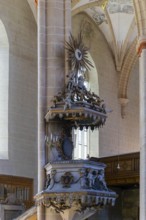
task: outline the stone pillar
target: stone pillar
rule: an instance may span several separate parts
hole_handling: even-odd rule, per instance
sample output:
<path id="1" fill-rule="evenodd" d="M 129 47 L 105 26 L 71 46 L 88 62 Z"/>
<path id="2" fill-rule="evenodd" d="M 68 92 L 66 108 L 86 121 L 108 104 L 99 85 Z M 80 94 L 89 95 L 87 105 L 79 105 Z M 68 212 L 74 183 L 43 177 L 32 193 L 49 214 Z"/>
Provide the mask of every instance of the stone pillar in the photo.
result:
<path id="1" fill-rule="evenodd" d="M 146 39 L 145 41 L 141 41 L 138 48 L 139 56 L 139 61 L 140 67 L 139 71 L 140 81 L 140 118 L 140 220 L 146 220 Z"/>
<path id="2" fill-rule="evenodd" d="M 52 97 L 63 88 L 64 84 L 65 75 L 64 54 L 64 43 L 67 39 L 69 35 L 70 28 L 71 22 L 70 23 L 71 13 L 71 5 L 70 0 L 39 0 L 38 3 L 38 163 L 39 167 L 38 180 L 39 184 L 38 189 L 39 193 L 43 188 L 44 184 L 43 175 L 44 171 L 43 167 L 45 164 L 45 147 L 44 149 L 45 142 L 45 132 L 44 117 L 47 112 L 47 108 L 49 107 Z"/>
<path id="3" fill-rule="evenodd" d="M 80 213 L 76 211 L 78 209 L 78 205 L 77 207 L 73 207 L 70 209 L 68 209 L 63 212 L 61 212 L 62 219 L 65 220 L 76 220 L 87 219 L 91 216 L 96 213 L 96 210 L 92 209 L 93 210 L 89 209 L 84 210 L 84 212 Z"/>
<path id="4" fill-rule="evenodd" d="M 45 208 L 45 214 L 46 212 L 45 220 L 49 220 L 47 219 L 54 220 L 65 220 L 63 219 L 62 219 L 61 215 L 54 210 L 56 209 L 50 208 Z"/>
<path id="5" fill-rule="evenodd" d="M 69 0 L 48 0 L 46 9 L 47 11 L 47 17 L 46 21 L 47 25 L 47 32 L 46 36 L 47 44 L 47 81 L 46 85 L 47 99 L 47 107 L 49 107 L 51 103 L 49 102 L 51 101 L 53 96 L 60 92 L 64 86 L 65 82 L 65 77 L 67 69 L 66 60 L 65 46 L 65 42 L 68 38 L 71 26 L 71 1 Z M 47 130 L 48 140 L 51 137 L 54 130 L 57 129 L 58 125 L 50 124 L 49 125 Z M 45 161 L 49 163 L 49 160 Z M 46 157 L 49 158 L 49 156 Z"/>
<path id="6" fill-rule="evenodd" d="M 37 220 L 45 220 L 45 209 L 43 205 L 42 204 L 38 206 L 37 207 Z"/>
<path id="7" fill-rule="evenodd" d="M 71 31 L 71 1 L 69 0 L 64 0 L 65 12 L 64 10 L 65 15 L 64 15 L 65 31 L 65 41 L 68 41 L 69 39 L 69 35 Z M 65 66 L 65 76 L 68 74 L 69 68 L 67 60 L 67 50 L 65 50 L 65 60 L 64 58 Z M 65 81 L 66 83 L 66 80 Z"/>
<path id="8" fill-rule="evenodd" d="M 64 46 L 65 40 L 67 40 L 71 26 L 71 0 L 38 0 L 38 193 L 42 191 L 44 187 L 45 181 L 44 165 L 46 164 L 45 145 L 45 128 L 44 117 L 47 112 L 47 108 L 49 107 L 52 97 L 63 88 L 65 80 L 65 65 L 64 56 L 65 58 Z M 44 220 L 44 208 L 40 205 L 38 208 L 38 220 Z"/>
<path id="9" fill-rule="evenodd" d="M 42 190 L 44 186 L 44 177 L 45 173 L 43 168 L 45 164 L 45 132 L 44 117 L 46 110 L 46 78 L 47 74 L 46 69 L 47 60 L 46 51 L 46 6 L 46 0 L 39 0 L 38 3 L 38 192 L 42 191 Z M 39 220 L 43 220 L 45 219 L 44 214 L 44 208 L 42 204 L 41 205 L 37 207 L 37 219 Z"/>
<path id="10" fill-rule="evenodd" d="M 46 19 L 47 15 L 46 12 L 46 0 L 39 0 L 38 3 L 38 192 L 39 192 L 43 189 L 44 185 L 44 170 L 43 168 L 45 164 L 45 133 L 44 116 L 46 112 L 46 102 L 47 98 L 46 93 L 46 87 L 47 71 L 47 67 L 46 69 L 47 63 L 47 58 L 46 43 L 47 45 L 46 38 Z"/>
<path id="11" fill-rule="evenodd" d="M 62 89 L 64 85 L 65 79 L 65 47 L 64 49 L 65 44 L 65 40 L 67 40 L 69 33 L 70 27 L 71 9 L 71 5 L 70 0 L 48 0 L 47 3 L 47 9 L 46 7 L 47 13 L 47 33 L 46 37 L 47 43 L 47 81 L 46 85 L 47 93 L 47 108 L 50 104 L 50 101 L 54 95 Z"/>

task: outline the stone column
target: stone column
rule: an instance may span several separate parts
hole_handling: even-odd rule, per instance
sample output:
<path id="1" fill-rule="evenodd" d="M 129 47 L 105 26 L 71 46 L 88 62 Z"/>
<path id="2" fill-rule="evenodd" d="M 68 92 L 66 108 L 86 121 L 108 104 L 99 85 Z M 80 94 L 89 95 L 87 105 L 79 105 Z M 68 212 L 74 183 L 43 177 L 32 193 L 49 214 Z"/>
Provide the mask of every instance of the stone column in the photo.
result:
<path id="1" fill-rule="evenodd" d="M 70 0 L 39 0 L 38 3 L 38 164 L 39 168 L 38 179 L 39 184 L 38 189 L 39 193 L 43 188 L 44 184 L 43 175 L 44 171 L 43 167 L 45 164 L 45 151 L 44 147 L 45 143 L 45 132 L 44 117 L 47 112 L 47 108 L 50 106 L 50 102 L 53 96 L 63 88 L 65 79 L 64 50 L 64 43 L 67 39 L 69 35 L 70 28 L 71 22 L 70 23 L 71 11 L 71 5 Z"/>
<path id="2" fill-rule="evenodd" d="M 61 215 L 59 213 L 55 213 L 57 212 L 52 208 L 47 208 L 46 207 L 45 212 L 46 213 L 45 220 L 51 219 L 49 220 L 65 220 L 63 219 L 62 219 Z"/>
<path id="3" fill-rule="evenodd" d="M 70 28 L 70 22 L 71 13 L 71 9 L 70 0 L 48 0 L 47 3 L 47 9 L 46 7 L 47 13 L 47 33 L 46 37 L 47 43 L 47 81 L 46 85 L 47 93 L 47 108 L 50 104 L 50 101 L 54 95 L 62 89 L 64 85 L 65 79 L 65 50 L 64 45 L 65 47 L 65 41 L 68 37 L 69 32 Z"/>
<path id="4" fill-rule="evenodd" d="M 38 193 L 43 190 L 44 184 L 44 177 L 45 173 L 43 168 L 45 164 L 45 132 L 44 117 L 46 110 L 46 99 L 47 101 L 46 92 L 46 79 L 47 73 L 46 68 L 47 64 L 46 41 L 46 16 L 47 18 L 46 9 L 46 0 L 39 0 L 38 3 Z M 37 219 L 45 220 L 44 219 L 44 207 L 41 205 L 37 207 Z"/>
<path id="5" fill-rule="evenodd" d="M 65 6 L 64 16 L 65 32 L 64 31 L 65 35 L 65 41 L 68 41 L 69 40 L 69 36 L 71 31 L 71 1 L 69 0 L 64 0 L 64 8 Z M 67 52 L 65 49 L 65 60 L 64 58 L 65 66 L 65 76 L 68 74 L 69 68 L 67 60 Z M 65 81 L 66 83 L 66 80 Z"/>
<path id="6" fill-rule="evenodd" d="M 45 138 L 44 120 L 44 116 L 46 111 L 46 99 L 47 101 L 46 92 L 46 80 L 47 74 L 46 67 L 47 63 L 46 48 L 46 0 L 39 0 L 38 3 L 38 192 L 39 192 L 43 189 L 44 183 L 44 171 L 43 167 L 45 164 L 44 158 L 45 150 L 44 152 Z"/>
<path id="7" fill-rule="evenodd" d="M 76 211 L 78 209 L 78 205 L 76 208 L 75 206 L 70 209 L 67 209 L 63 211 L 65 212 L 61 212 L 62 219 L 65 220 L 76 220 L 87 219 L 91 216 L 96 213 L 96 210 L 92 209 L 93 210 L 89 209 L 84 210 L 84 212 L 80 213 Z"/>
<path id="8" fill-rule="evenodd" d="M 47 81 L 46 85 L 47 97 L 47 107 L 49 107 L 51 103 L 50 102 L 53 96 L 59 92 L 61 91 L 64 86 L 65 82 L 65 77 L 67 69 L 66 63 L 65 42 L 68 38 L 71 26 L 71 1 L 69 0 L 48 0 L 47 3 L 47 21 L 46 19 L 47 25 L 47 32 L 46 36 L 47 44 Z M 51 136 L 54 131 L 54 130 L 59 129 L 58 125 L 50 124 L 49 123 L 48 132 L 48 138 L 49 140 Z M 49 153 L 49 148 L 48 151 Z"/>
<path id="9" fill-rule="evenodd" d="M 140 70 L 139 68 L 140 83 L 139 88 L 140 86 L 140 220 L 146 220 L 146 40 L 144 40 L 139 43 L 138 53 L 139 52 L 139 60 Z"/>
<path id="10" fill-rule="evenodd" d="M 53 96 L 63 88 L 65 80 L 65 55 L 64 44 L 68 37 L 71 26 L 71 0 L 38 0 L 38 193 L 42 191 L 44 187 L 45 182 L 44 165 L 46 164 L 45 145 L 45 128 L 44 117 L 47 112 L 47 108 L 50 106 L 50 102 Z M 38 206 L 38 220 L 44 220 L 44 209 L 42 206 Z"/>

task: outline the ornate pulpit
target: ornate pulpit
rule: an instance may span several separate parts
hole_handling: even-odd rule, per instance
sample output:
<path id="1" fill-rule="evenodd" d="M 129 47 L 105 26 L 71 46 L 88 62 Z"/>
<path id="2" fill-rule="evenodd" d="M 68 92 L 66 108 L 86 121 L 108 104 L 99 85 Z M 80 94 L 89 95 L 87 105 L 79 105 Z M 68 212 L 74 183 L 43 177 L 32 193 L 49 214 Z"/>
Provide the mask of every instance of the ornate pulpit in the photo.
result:
<path id="1" fill-rule="evenodd" d="M 97 211 L 101 209 L 106 205 L 115 205 L 116 193 L 107 188 L 104 175 L 105 164 L 89 160 L 91 159 L 83 160 L 73 160 L 73 153 L 72 130 L 77 129 L 83 130 L 84 128 L 93 130 L 101 127 L 105 124 L 107 117 L 107 110 L 104 101 L 99 96 L 92 92 L 87 90 L 84 84 L 85 78 L 85 73 L 92 65 L 88 58 L 88 51 L 83 43 L 81 33 L 77 39 L 74 39 L 72 35 L 70 37 L 69 42 L 66 42 L 66 48 L 68 52 L 68 60 L 70 68 L 70 71 L 67 76 L 67 82 L 64 89 L 53 97 L 53 105 L 48 110 L 45 117 L 46 125 L 46 164 L 44 168 L 46 173 L 46 181 L 44 184 L 44 190 L 35 196 L 37 206 L 43 205 L 47 212 L 52 210 L 62 216 L 64 220 L 84 219 L 92 215 Z"/>

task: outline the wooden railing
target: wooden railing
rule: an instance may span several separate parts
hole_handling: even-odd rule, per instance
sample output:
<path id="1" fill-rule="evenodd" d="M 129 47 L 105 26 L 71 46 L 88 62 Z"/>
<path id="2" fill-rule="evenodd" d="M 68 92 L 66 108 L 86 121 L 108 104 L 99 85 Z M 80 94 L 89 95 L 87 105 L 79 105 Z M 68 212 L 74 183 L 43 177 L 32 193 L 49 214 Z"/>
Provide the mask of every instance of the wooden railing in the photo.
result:
<path id="1" fill-rule="evenodd" d="M 0 175 L 0 199 L 1 203 L 11 203 L 13 202 L 8 200 L 14 200 L 14 203 L 20 202 L 24 203 L 26 209 L 30 208 L 33 204 L 33 179 L 21 177 L 11 176 L 4 175 Z"/>
<path id="2" fill-rule="evenodd" d="M 128 185 L 139 184 L 139 153 L 133 153 L 129 154 L 121 155 L 116 156 L 100 158 L 101 159 L 91 158 L 91 160 L 98 161 L 105 163 L 107 167 L 106 166 L 105 172 L 105 176 L 107 184 L 110 186 Z M 118 165 L 119 163 L 119 167 Z"/>

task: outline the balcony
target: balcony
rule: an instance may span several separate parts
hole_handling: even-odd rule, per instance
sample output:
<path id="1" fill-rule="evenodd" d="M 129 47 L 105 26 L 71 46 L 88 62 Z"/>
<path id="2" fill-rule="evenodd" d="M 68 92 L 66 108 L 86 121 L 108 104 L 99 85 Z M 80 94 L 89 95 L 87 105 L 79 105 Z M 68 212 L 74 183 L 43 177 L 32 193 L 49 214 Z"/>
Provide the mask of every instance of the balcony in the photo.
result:
<path id="1" fill-rule="evenodd" d="M 45 189 L 41 192 L 35 196 L 35 198 L 37 205 L 43 205 L 46 209 L 53 208 L 58 214 L 59 212 L 64 219 L 74 219 L 73 216 L 76 216 L 76 220 L 82 217 L 83 219 L 88 217 L 92 215 L 97 211 L 101 209 L 106 205 L 114 205 L 117 196 L 115 192 L 112 191 L 108 188 L 104 179 L 104 174 L 105 164 L 88 160 L 63 160 L 49 163 L 45 166 L 46 174 L 46 178 Z M 69 218 L 65 218 L 67 211 Z"/>

